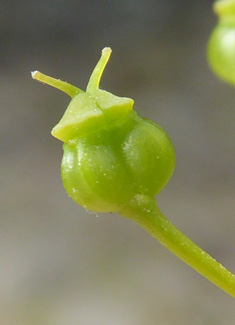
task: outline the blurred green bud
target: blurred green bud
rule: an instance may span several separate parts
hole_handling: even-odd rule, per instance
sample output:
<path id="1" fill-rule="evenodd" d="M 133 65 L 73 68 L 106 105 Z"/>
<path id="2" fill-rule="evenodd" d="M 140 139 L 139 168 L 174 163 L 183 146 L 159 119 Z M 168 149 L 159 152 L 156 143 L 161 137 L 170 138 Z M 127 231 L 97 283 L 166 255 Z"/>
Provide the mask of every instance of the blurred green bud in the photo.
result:
<path id="1" fill-rule="evenodd" d="M 214 29 L 209 40 L 208 47 L 208 61 L 212 70 L 218 77 L 231 84 L 235 85 L 235 0 L 219 0 L 214 3 L 213 8 L 218 17 L 218 24 Z"/>

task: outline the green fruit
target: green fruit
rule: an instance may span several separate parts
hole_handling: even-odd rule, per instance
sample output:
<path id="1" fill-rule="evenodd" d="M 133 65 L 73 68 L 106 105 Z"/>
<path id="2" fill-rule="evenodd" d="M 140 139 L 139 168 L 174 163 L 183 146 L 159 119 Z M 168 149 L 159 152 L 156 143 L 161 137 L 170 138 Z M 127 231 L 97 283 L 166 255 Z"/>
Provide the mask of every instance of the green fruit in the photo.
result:
<path id="1" fill-rule="evenodd" d="M 33 73 L 34 78 L 49 84 L 64 91 L 70 95 L 72 99 L 60 122 L 53 128 L 52 135 L 64 142 L 64 153 L 61 170 L 64 187 L 71 198 L 76 202 L 86 208 L 98 212 L 119 212 L 137 195 L 141 194 L 153 197 L 162 190 L 169 180 L 173 172 L 175 163 L 175 153 L 172 143 L 165 131 L 155 123 L 140 117 L 133 109 L 134 100 L 128 98 L 118 97 L 99 88 L 100 79 L 111 53 L 111 48 L 106 48 L 102 51 L 102 55 L 90 78 L 86 92 L 68 84 L 44 75 L 38 72 Z"/>

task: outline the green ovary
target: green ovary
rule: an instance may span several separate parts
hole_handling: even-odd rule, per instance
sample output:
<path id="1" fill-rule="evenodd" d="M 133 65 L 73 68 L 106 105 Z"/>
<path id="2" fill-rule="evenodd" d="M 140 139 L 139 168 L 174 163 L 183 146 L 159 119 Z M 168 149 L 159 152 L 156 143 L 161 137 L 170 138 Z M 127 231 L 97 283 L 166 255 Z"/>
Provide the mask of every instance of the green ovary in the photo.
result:
<path id="1" fill-rule="evenodd" d="M 165 186 L 172 174 L 174 167 L 175 156 L 173 147 L 166 133 L 158 126 L 154 123 L 150 123 L 136 116 L 129 124 L 111 131 L 106 131 L 75 141 L 71 141 L 64 145 L 64 155 L 62 163 L 62 179 L 66 190 L 73 200 L 90 210 L 101 212 L 119 212 L 136 194 L 145 194 L 153 197 Z"/>
<path id="2" fill-rule="evenodd" d="M 36 71 L 32 73 L 33 78 L 59 89 L 71 96 L 71 100 L 62 118 L 52 131 L 52 135 L 63 142 L 64 153 L 61 170 L 63 184 L 68 194 L 76 202 L 86 208 L 98 212 L 121 212 L 137 194 L 153 198 L 168 182 L 173 172 L 175 163 L 175 154 L 172 143 L 164 130 L 154 122 L 139 117 L 133 109 L 134 100 L 126 97 L 120 97 L 99 88 L 100 79 L 111 54 L 111 48 L 104 48 L 100 58 L 91 75 L 85 92 L 79 88 Z"/>

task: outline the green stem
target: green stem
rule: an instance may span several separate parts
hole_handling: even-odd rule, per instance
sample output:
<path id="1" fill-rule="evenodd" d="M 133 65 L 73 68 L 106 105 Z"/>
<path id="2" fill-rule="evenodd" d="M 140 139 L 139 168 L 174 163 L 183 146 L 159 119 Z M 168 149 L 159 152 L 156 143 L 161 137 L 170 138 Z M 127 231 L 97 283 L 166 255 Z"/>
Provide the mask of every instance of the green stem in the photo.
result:
<path id="1" fill-rule="evenodd" d="M 233 274 L 209 255 L 182 233 L 161 213 L 156 204 L 155 200 L 147 196 L 141 195 L 137 195 L 124 210 L 119 213 L 123 216 L 135 221 L 155 238 L 158 239 L 161 244 L 195 270 L 217 286 L 235 298 L 235 275 Z"/>
<path id="2" fill-rule="evenodd" d="M 35 71 L 30 74 L 32 74 L 32 78 L 49 85 L 62 91 L 67 94 L 71 97 L 73 98 L 74 97 L 78 94 L 83 92 L 82 90 L 68 83 L 52 77 L 46 75 L 38 71 Z"/>

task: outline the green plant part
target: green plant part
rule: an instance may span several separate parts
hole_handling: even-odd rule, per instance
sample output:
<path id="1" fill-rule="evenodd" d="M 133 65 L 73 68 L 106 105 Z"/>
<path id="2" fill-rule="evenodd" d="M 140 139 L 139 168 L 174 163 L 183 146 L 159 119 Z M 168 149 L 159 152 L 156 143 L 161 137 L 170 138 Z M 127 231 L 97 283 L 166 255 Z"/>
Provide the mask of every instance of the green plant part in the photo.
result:
<path id="1" fill-rule="evenodd" d="M 214 4 L 213 8 L 218 17 L 218 24 L 214 29 L 209 40 L 208 47 L 208 60 L 211 68 L 216 75 L 223 80 L 235 86 L 235 0 L 217 0 Z"/>
<path id="2" fill-rule="evenodd" d="M 68 93 L 72 99 L 60 122 L 53 128 L 52 135 L 64 142 L 64 155 L 62 163 L 62 178 L 64 186 L 69 195 L 79 204 L 88 209 L 99 212 L 120 212 L 127 203 L 137 194 L 143 194 L 153 197 L 164 187 L 172 175 L 175 163 L 175 154 L 173 146 L 165 131 L 154 122 L 141 118 L 133 109 L 134 100 L 128 98 L 118 97 L 104 90 L 99 89 L 100 78 L 111 54 L 111 48 L 105 48 L 100 59 L 91 76 L 87 86 L 86 92 L 74 87 L 70 88 L 60 81 L 44 76 L 38 72 L 33 73 L 34 78 L 50 84 Z"/>
<path id="3" fill-rule="evenodd" d="M 32 77 L 59 89 L 70 95 L 72 99 L 60 122 L 53 128 L 52 135 L 64 142 L 64 153 L 61 170 L 64 187 L 73 200 L 85 208 L 97 212 L 117 212 L 124 217 L 134 220 L 167 248 L 186 263 L 235 298 L 235 276 L 195 244 L 166 219 L 159 210 L 154 198 L 168 182 L 173 172 L 175 164 L 175 153 L 171 140 L 163 129 L 155 123 L 145 118 L 140 117 L 133 109 L 134 100 L 128 98 L 116 96 L 99 88 L 100 79 L 111 54 L 111 48 L 104 48 L 101 57 L 92 74 L 85 92 L 67 83 L 44 75 L 37 71 L 32 73 Z"/>

